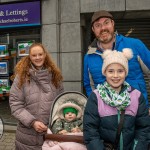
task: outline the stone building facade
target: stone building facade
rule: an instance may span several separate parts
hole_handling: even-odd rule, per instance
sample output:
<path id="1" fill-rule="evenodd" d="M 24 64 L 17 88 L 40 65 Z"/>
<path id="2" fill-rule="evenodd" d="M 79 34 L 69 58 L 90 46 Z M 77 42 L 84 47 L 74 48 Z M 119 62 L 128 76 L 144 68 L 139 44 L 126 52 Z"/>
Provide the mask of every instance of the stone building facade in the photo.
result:
<path id="1" fill-rule="evenodd" d="M 41 11 L 42 17 L 41 15 L 42 20 L 41 31 L 41 41 L 47 48 L 52 55 L 56 62 L 59 67 L 61 68 L 64 79 L 64 84 L 65 90 L 70 90 L 84 92 L 83 85 L 83 57 L 86 52 L 87 46 L 89 44 L 90 38 L 89 34 L 90 32 L 90 19 L 94 11 L 100 10 L 104 9 L 110 11 L 118 21 L 128 19 L 150 19 L 150 1 L 148 0 L 89 0 L 41 0 L 41 7 L 42 13 Z M 7 2 L 14 2 L 14 0 L 0 0 L 0 3 Z"/>

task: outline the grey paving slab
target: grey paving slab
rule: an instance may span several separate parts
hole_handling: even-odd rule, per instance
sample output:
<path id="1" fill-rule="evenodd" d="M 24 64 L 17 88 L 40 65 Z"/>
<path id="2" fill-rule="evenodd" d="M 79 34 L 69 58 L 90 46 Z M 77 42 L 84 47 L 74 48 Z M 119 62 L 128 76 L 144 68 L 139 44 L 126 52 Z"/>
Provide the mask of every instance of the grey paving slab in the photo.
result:
<path id="1" fill-rule="evenodd" d="M 0 150 L 15 150 L 15 133 L 16 129 L 17 121 L 11 114 L 11 111 L 10 110 L 8 97 L 1 99 L 0 100 L 0 117 L 2 120 L 0 123 L 0 133 L 4 130 L 2 137 L 0 139 Z"/>
<path id="2" fill-rule="evenodd" d="M 4 132 L 4 133 L 1 139 L 0 140 L 0 150 L 15 150 L 15 133 L 14 132 L 8 133 L 10 132 Z"/>

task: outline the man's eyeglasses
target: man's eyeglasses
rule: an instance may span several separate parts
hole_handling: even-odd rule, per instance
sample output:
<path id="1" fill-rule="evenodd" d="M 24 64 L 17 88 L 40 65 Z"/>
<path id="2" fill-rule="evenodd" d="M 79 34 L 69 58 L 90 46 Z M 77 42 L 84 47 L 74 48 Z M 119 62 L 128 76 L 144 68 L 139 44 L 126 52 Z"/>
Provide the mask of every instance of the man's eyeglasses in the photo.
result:
<path id="1" fill-rule="evenodd" d="M 101 29 L 103 26 L 106 27 L 109 25 L 111 25 L 109 24 L 113 21 L 110 19 L 105 20 L 102 24 L 98 23 L 95 23 L 94 26 L 93 24 L 94 28 Z"/>

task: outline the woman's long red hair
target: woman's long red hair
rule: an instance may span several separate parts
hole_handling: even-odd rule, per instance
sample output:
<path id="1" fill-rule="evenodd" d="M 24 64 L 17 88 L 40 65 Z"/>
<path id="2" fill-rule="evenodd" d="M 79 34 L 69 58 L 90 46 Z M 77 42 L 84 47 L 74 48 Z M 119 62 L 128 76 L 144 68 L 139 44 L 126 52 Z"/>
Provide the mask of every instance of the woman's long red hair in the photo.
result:
<path id="1" fill-rule="evenodd" d="M 45 54 L 46 52 L 46 57 L 43 65 L 45 69 L 46 67 L 52 74 L 52 83 L 56 88 L 59 87 L 60 83 L 63 79 L 60 69 L 56 66 L 50 55 L 43 45 L 40 43 L 34 43 L 30 46 L 29 51 L 29 55 L 22 58 L 17 64 L 15 68 L 15 72 L 12 78 L 13 79 L 17 74 L 19 77 L 19 88 L 21 88 L 21 87 L 26 81 L 30 81 L 29 69 L 31 68 L 31 61 L 29 56 L 30 54 L 30 50 L 31 52 L 32 48 L 38 46 L 42 48 L 44 52 Z"/>

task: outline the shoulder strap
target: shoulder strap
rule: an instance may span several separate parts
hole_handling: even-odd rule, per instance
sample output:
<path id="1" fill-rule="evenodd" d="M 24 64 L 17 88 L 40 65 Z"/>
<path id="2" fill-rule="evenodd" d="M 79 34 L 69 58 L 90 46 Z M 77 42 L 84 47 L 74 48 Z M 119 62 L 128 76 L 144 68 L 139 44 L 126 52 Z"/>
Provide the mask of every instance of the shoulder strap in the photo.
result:
<path id="1" fill-rule="evenodd" d="M 120 141 L 120 136 L 123 125 L 124 121 L 124 118 L 125 110 L 121 111 L 120 123 L 119 121 L 117 132 L 116 135 L 115 143 L 113 145 L 114 148 L 117 149 L 119 141 Z M 100 97 L 97 90 L 94 90 L 95 95 L 96 93 L 97 99 L 100 99 Z"/>
<path id="2" fill-rule="evenodd" d="M 125 110 L 123 110 L 122 112 L 121 110 L 121 115 L 119 125 L 118 123 L 118 127 L 116 135 L 115 143 L 113 144 L 113 148 L 116 149 L 117 149 L 119 141 L 120 141 L 120 136 L 123 125 L 124 120 Z M 96 95 L 97 99 L 100 100 L 100 97 L 98 93 L 97 89 L 93 91 Z"/>
<path id="3" fill-rule="evenodd" d="M 114 145 L 115 150 L 118 146 L 118 145 L 120 138 L 121 131 L 123 126 L 124 121 L 124 117 L 125 111 L 124 109 L 122 112 L 121 110 L 121 116 L 120 121 L 118 125 L 117 134 L 116 132 L 116 137 Z"/>
<path id="4" fill-rule="evenodd" d="M 143 73 L 149 77 L 150 75 L 150 70 L 144 63 L 140 57 L 139 55 L 137 58 L 143 72 Z"/>
<path id="5" fill-rule="evenodd" d="M 150 88 L 150 70 L 144 63 L 140 57 L 139 55 L 137 58 L 143 72 L 146 76 L 146 77 L 148 80 L 148 85 Z"/>

